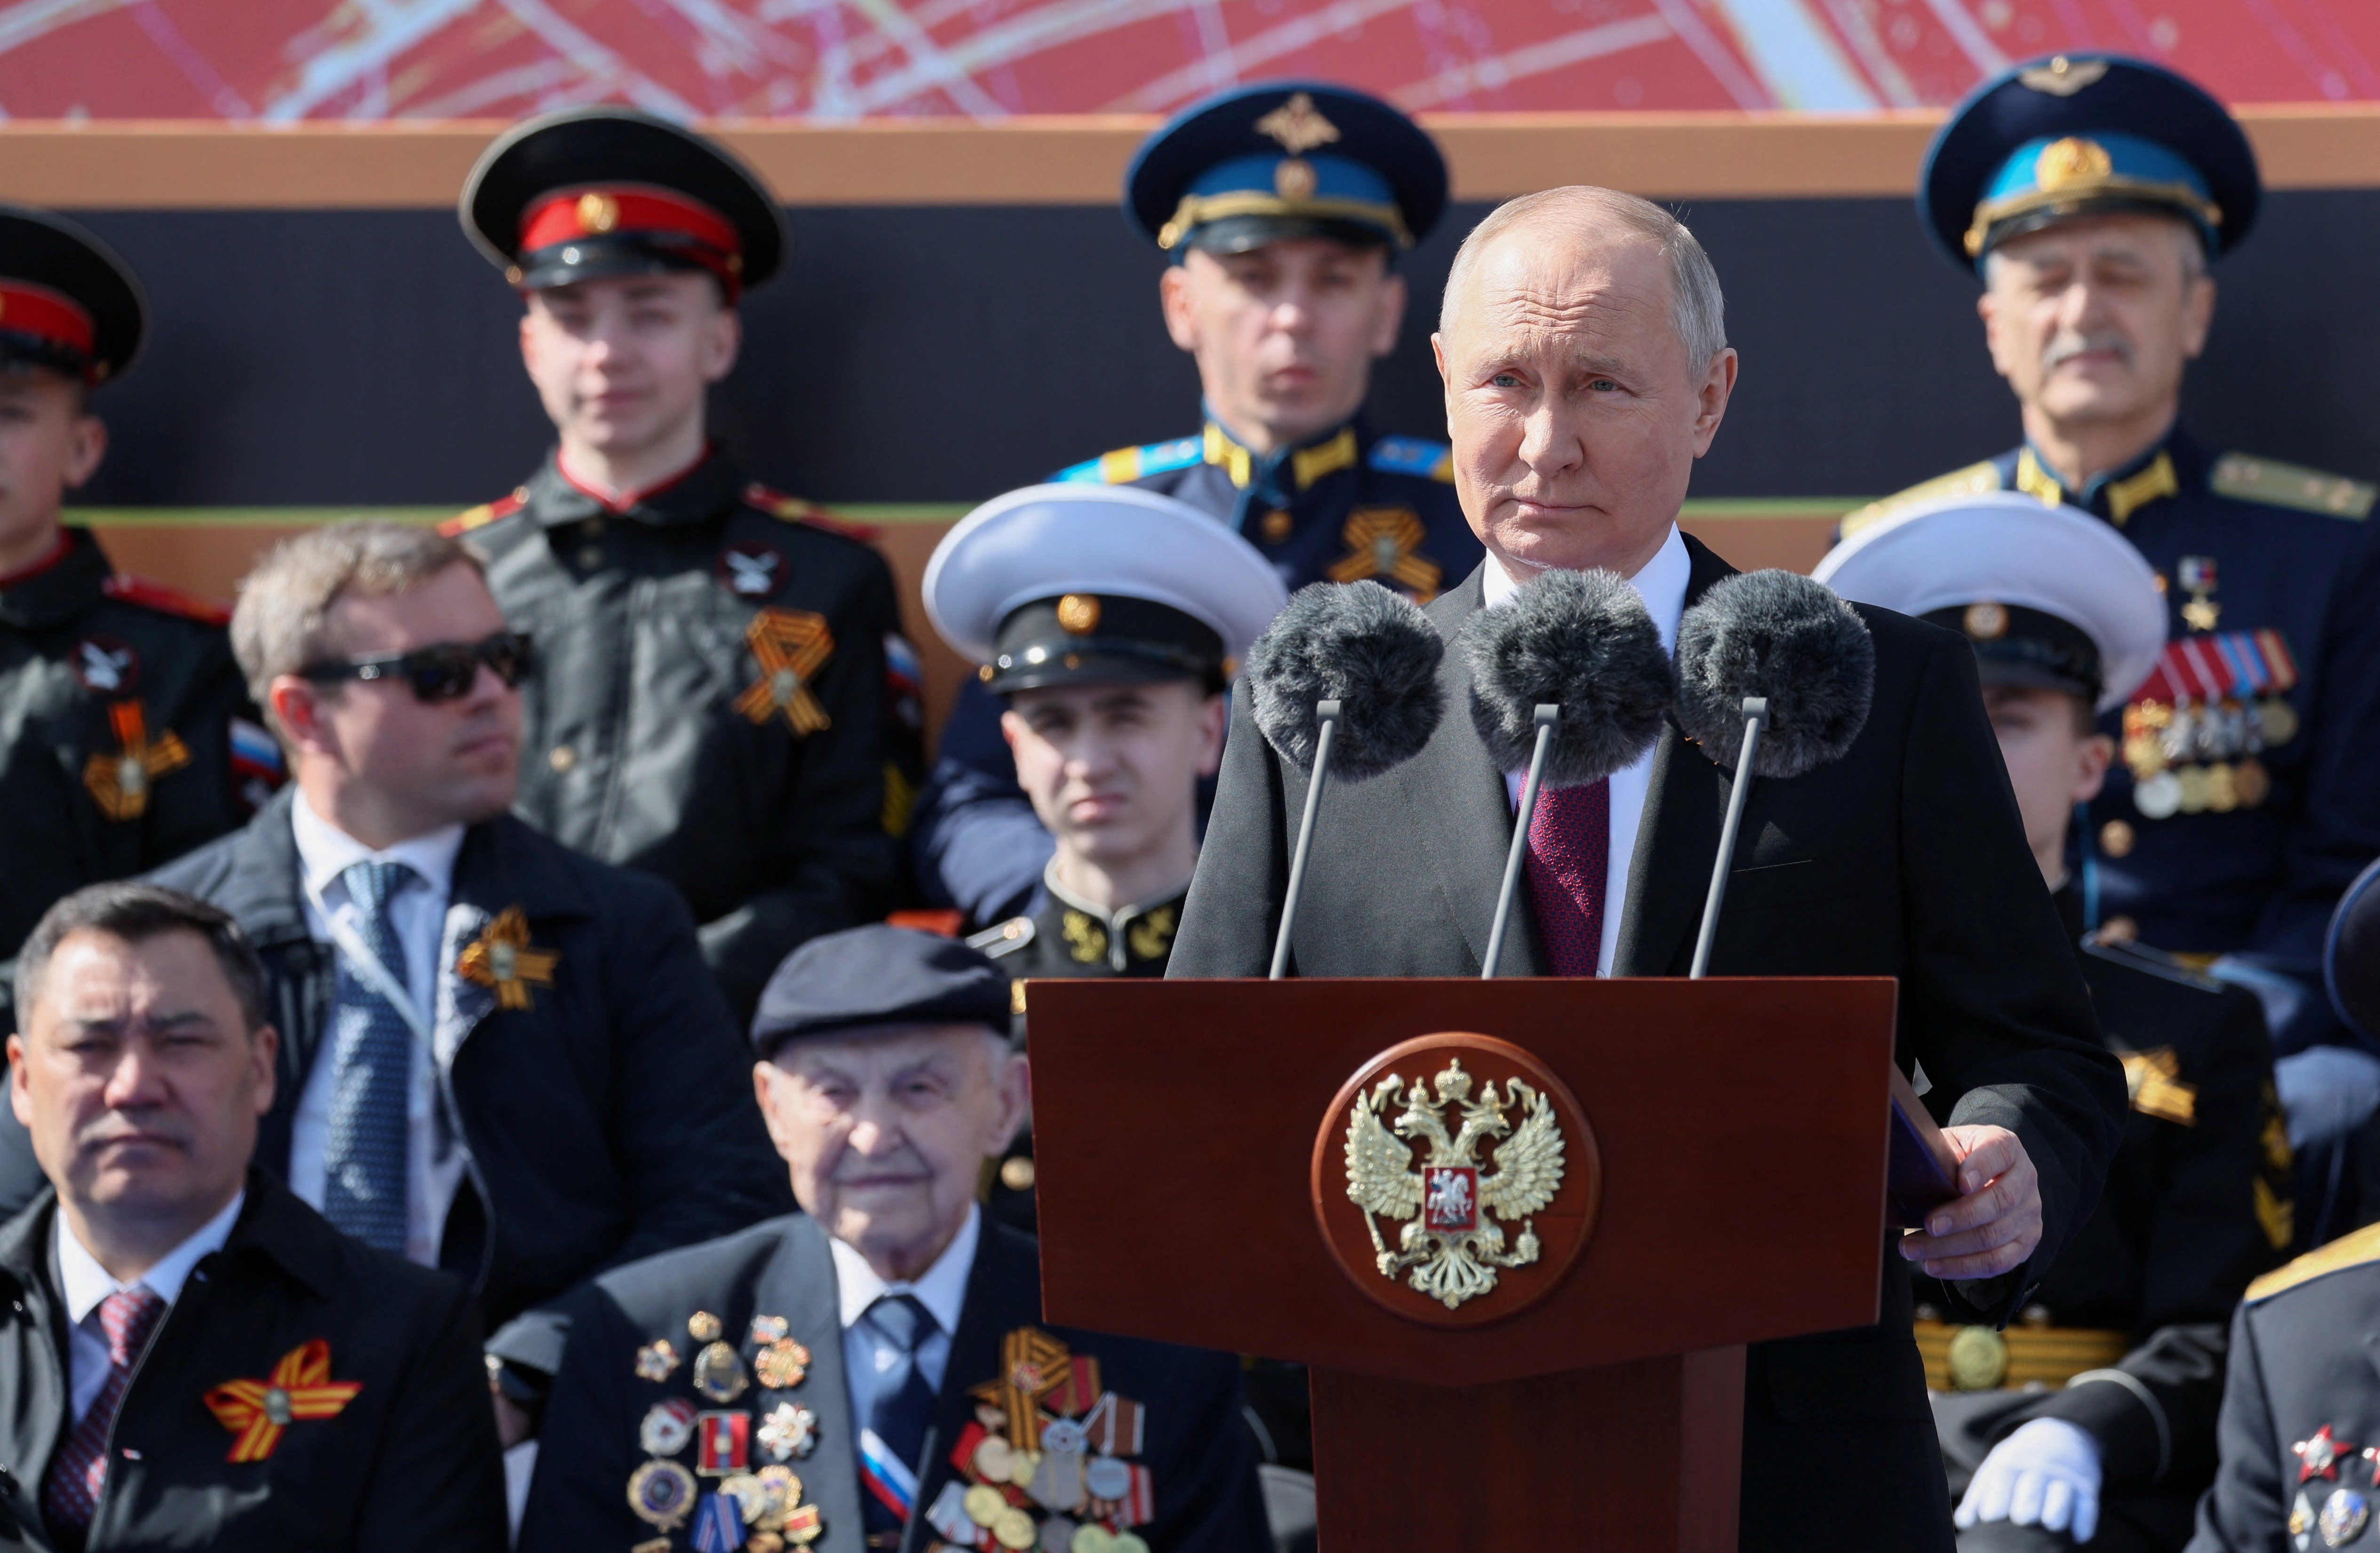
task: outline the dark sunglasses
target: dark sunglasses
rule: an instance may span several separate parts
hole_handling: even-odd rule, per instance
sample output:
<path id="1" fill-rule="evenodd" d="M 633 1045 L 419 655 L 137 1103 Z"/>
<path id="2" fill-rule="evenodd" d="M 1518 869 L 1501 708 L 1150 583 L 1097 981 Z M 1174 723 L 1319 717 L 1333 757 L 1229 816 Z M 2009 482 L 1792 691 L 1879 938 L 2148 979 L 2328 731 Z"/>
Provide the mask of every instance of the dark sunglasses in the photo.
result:
<path id="1" fill-rule="evenodd" d="M 298 677 L 317 682 L 375 681 L 397 676 L 407 680 L 418 700 L 428 703 L 462 698 L 469 694 L 483 662 L 509 688 L 517 688 L 534 671 L 534 654 L 528 636 L 504 630 L 475 643 L 439 644 L 394 656 L 312 665 L 298 670 Z"/>

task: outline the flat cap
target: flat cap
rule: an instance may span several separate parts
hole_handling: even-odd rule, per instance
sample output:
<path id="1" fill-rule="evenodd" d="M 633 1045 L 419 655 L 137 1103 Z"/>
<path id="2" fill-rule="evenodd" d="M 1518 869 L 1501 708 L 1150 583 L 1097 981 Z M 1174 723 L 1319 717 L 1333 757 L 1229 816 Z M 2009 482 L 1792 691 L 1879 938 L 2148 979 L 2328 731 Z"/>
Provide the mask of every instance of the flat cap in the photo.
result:
<path id="1" fill-rule="evenodd" d="M 850 1032 L 875 1026 L 978 1023 L 1004 1035 L 1010 1027 L 1011 979 L 988 958 L 955 940 L 876 923 L 817 938 L 793 952 L 777 968 L 762 991 L 750 1036 L 756 1050 L 765 1058 L 786 1041 L 807 1036 Z"/>

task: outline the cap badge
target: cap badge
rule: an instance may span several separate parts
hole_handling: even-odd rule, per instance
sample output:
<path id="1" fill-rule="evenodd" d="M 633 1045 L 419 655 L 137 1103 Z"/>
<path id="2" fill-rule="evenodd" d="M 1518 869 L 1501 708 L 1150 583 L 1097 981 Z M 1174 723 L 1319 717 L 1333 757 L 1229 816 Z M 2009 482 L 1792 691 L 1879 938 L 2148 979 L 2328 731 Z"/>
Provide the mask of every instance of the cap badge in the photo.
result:
<path id="1" fill-rule="evenodd" d="M 1275 140 L 1293 157 L 1340 140 L 1342 132 L 1318 110 L 1309 93 L 1298 91 L 1284 103 L 1257 119 L 1253 126 L 1257 132 Z"/>
<path id="2" fill-rule="evenodd" d="M 2033 67 L 2021 73 L 2019 79 L 2024 87 L 2047 95 L 2070 97 L 2104 78 L 2109 68 L 2105 62 L 2095 60 L 2076 62 L 2064 55 L 2057 55 L 2045 66 Z"/>
<path id="3" fill-rule="evenodd" d="M 2105 178 L 2112 172 L 2112 160 L 2107 150 L 2096 141 L 2076 136 L 2055 140 L 2044 148 L 2036 159 L 2034 172 L 2036 184 L 2044 191 L 2053 191 L 2078 183 Z"/>
<path id="4" fill-rule="evenodd" d="M 1962 617 L 1962 628 L 1971 638 L 1985 641 L 1995 640 L 2004 636 L 2009 629 L 2010 619 L 2006 607 L 1994 601 L 1977 601 L 1967 607 Z"/>
<path id="5" fill-rule="evenodd" d="M 601 235 L 613 231 L 618 224 L 620 212 L 618 203 L 613 197 L 597 191 L 590 191 L 582 195 L 576 203 L 575 213 L 581 232 L 589 235 Z"/>
<path id="6" fill-rule="evenodd" d="M 80 640 L 75 647 L 71 669 L 78 682 L 87 690 L 98 695 L 123 696 L 131 694 L 139 686 L 140 659 L 133 646 L 111 636 L 92 635 Z"/>
<path id="7" fill-rule="evenodd" d="M 1277 194 L 1286 201 L 1304 201 L 1313 195 L 1318 185 L 1318 176 L 1312 164 L 1298 155 L 1283 158 L 1275 167 L 1274 183 Z"/>
<path id="8" fill-rule="evenodd" d="M 1101 614 L 1100 602 L 1095 596 L 1071 593 L 1061 597 L 1056 608 L 1056 619 L 1061 627 L 1071 635 L 1081 636 L 1089 634 L 1098 628 Z"/>

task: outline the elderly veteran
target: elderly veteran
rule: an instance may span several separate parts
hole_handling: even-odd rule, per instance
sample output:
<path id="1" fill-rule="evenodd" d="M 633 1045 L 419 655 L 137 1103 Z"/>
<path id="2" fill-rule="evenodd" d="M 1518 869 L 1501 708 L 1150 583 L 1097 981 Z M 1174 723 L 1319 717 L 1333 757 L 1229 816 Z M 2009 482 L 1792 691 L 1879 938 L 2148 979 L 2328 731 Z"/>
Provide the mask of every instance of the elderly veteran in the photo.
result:
<path id="1" fill-rule="evenodd" d="M 1718 975 L 1892 975 L 1901 980 L 1901 1060 L 1923 1064 L 1961 1163 L 1958 1197 L 1888 1253 L 1876 1326 L 1753 1346 L 1747 1362 L 1741 1496 L 1742 1548 L 1910 1549 L 1949 1547 L 1950 1514 L 1912 1328 L 1907 1258 L 1943 1280 L 1970 1320 L 2012 1316 L 2095 1200 L 2123 1114 L 2120 1069 L 2097 1038 L 2084 987 L 2032 857 L 1985 721 L 1973 655 L 1959 636 L 1882 611 L 1864 611 L 1875 654 L 1873 701 L 1858 738 L 1833 765 L 1751 789 L 1744 834 L 1760 839 L 1734 873 L 1709 969 Z M 1548 568 L 1615 572 L 1639 594 L 1667 646 L 1683 612 L 1733 570 L 1675 525 L 1694 463 L 1716 439 L 1736 376 L 1717 278 L 1694 236 L 1659 207 L 1608 189 L 1570 187 L 1508 201 L 1475 227 L 1456 257 L 1436 336 L 1459 491 L 1489 559 L 1426 612 L 1447 637 Z M 1300 976 L 1477 976 L 1514 827 L 1512 794 L 1472 719 L 1453 710 L 1406 765 L 1332 793 L 1339 817 L 1315 842 L 1291 948 Z M 1515 961 L 1528 975 L 1674 976 L 1688 968 L 1729 790 L 1727 772 L 1671 726 L 1639 760 L 1602 782 L 1544 794 L 1529 831 Z M 1236 705 L 1215 808 L 1169 977 L 1264 976 L 1305 786 Z M 1790 1117 L 1783 1134 L 1753 1148 L 1746 1179 L 1791 1194 Z M 1450 709 L 1468 706 L 1472 682 L 1463 652 L 1449 651 L 1440 673 Z M 1759 1299 L 1757 1277 L 1736 1281 L 1740 1298 Z"/>
<path id="2" fill-rule="evenodd" d="M 1039 1325 L 1038 1253 L 1031 1238 L 985 1220 L 976 1185 L 1026 1114 L 1026 1062 L 1008 1038 L 1009 978 L 955 940 L 880 925 L 818 939 L 794 954 L 771 980 L 753 1027 L 756 1095 L 805 1213 L 608 1272 L 568 1300 L 569 1335 L 519 1542 L 523 1553 L 619 1547 L 779 1550 L 793 1543 L 831 1553 L 984 1547 L 1257 1553 L 1269 1546 L 1231 1358 Z"/>
<path id="3" fill-rule="evenodd" d="M 2075 815 L 2098 791 L 2115 750 L 2096 721 L 2153 671 L 2165 642 L 2166 613 L 2149 566 L 2117 532 L 2085 514 L 2009 492 L 1919 503 L 1864 529 L 1823 559 L 1815 575 L 1844 595 L 1956 629 L 1973 644 L 1988 710 L 2032 849 L 2076 948 L 2106 1041 L 2125 1067 L 2132 1109 L 2101 1200 L 2006 1334 L 1941 1322 L 1944 1291 L 1921 1280 L 1917 1326 L 1965 1550 L 2177 1549 L 2189 1538 L 2195 1500 L 2211 1481 L 2228 1316 L 2252 1279 L 2279 1262 L 2291 1238 L 2290 1164 L 2258 1000 L 2140 944 L 2084 931 L 2098 882 L 2092 849 L 2074 844 Z"/>
<path id="4" fill-rule="evenodd" d="M 18 990 L 22 1023 L 7 1042 L 11 1104 L 51 1184 L 0 1236 L 0 1547 L 45 1550 L 208 1547 L 233 1553 L 349 1550 L 503 1552 L 503 1481 L 470 1293 L 460 1282 L 345 1237 L 251 1159 L 260 1119 L 273 1107 L 282 1041 L 268 1017 L 268 977 L 241 931 L 224 912 L 159 886 L 128 882 L 88 886 L 52 906 L 25 942 Z"/>

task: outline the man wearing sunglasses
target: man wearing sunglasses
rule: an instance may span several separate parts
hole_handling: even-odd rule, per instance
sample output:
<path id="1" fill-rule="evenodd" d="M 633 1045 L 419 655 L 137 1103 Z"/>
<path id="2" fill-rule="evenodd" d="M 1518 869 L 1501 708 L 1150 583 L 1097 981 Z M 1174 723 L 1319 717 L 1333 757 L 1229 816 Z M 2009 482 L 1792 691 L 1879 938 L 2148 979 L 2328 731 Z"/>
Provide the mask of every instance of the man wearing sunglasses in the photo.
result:
<path id="1" fill-rule="evenodd" d="M 686 907 L 668 885 L 575 853 L 512 815 L 530 642 L 508 629 L 474 557 L 455 541 L 421 528 L 360 522 L 320 529 L 280 546 L 247 578 L 231 628 L 241 667 L 289 753 L 294 783 L 244 829 L 178 862 L 161 880 L 229 912 L 254 943 L 269 973 L 272 1021 L 284 1032 L 275 1103 L 261 1123 L 256 1159 L 349 1236 L 463 1278 L 479 1294 L 507 1446 L 530 1432 L 561 1342 L 542 1307 L 601 1268 L 735 1230 L 791 1204 L 749 1094 L 740 1032 L 702 959 Z"/>
<path id="2" fill-rule="evenodd" d="M 897 873 L 894 842 L 919 770 L 914 657 L 901 638 L 891 573 L 859 533 L 747 479 L 706 437 L 706 391 L 731 372 L 740 346 L 739 299 L 778 270 L 787 237 L 774 198 L 747 167 L 707 140 L 634 110 L 604 106 L 571 110 L 521 124 L 492 145 L 470 176 L 460 202 L 465 231 L 523 297 L 522 359 L 558 435 L 553 454 L 514 494 L 449 524 L 487 559 L 489 581 L 508 619 L 537 638 L 547 668 L 525 691 L 527 739 L 517 812 L 570 846 L 669 880 L 693 907 L 706 956 L 735 1005 L 747 1016 L 775 965 L 802 940 L 881 916 Z"/>

